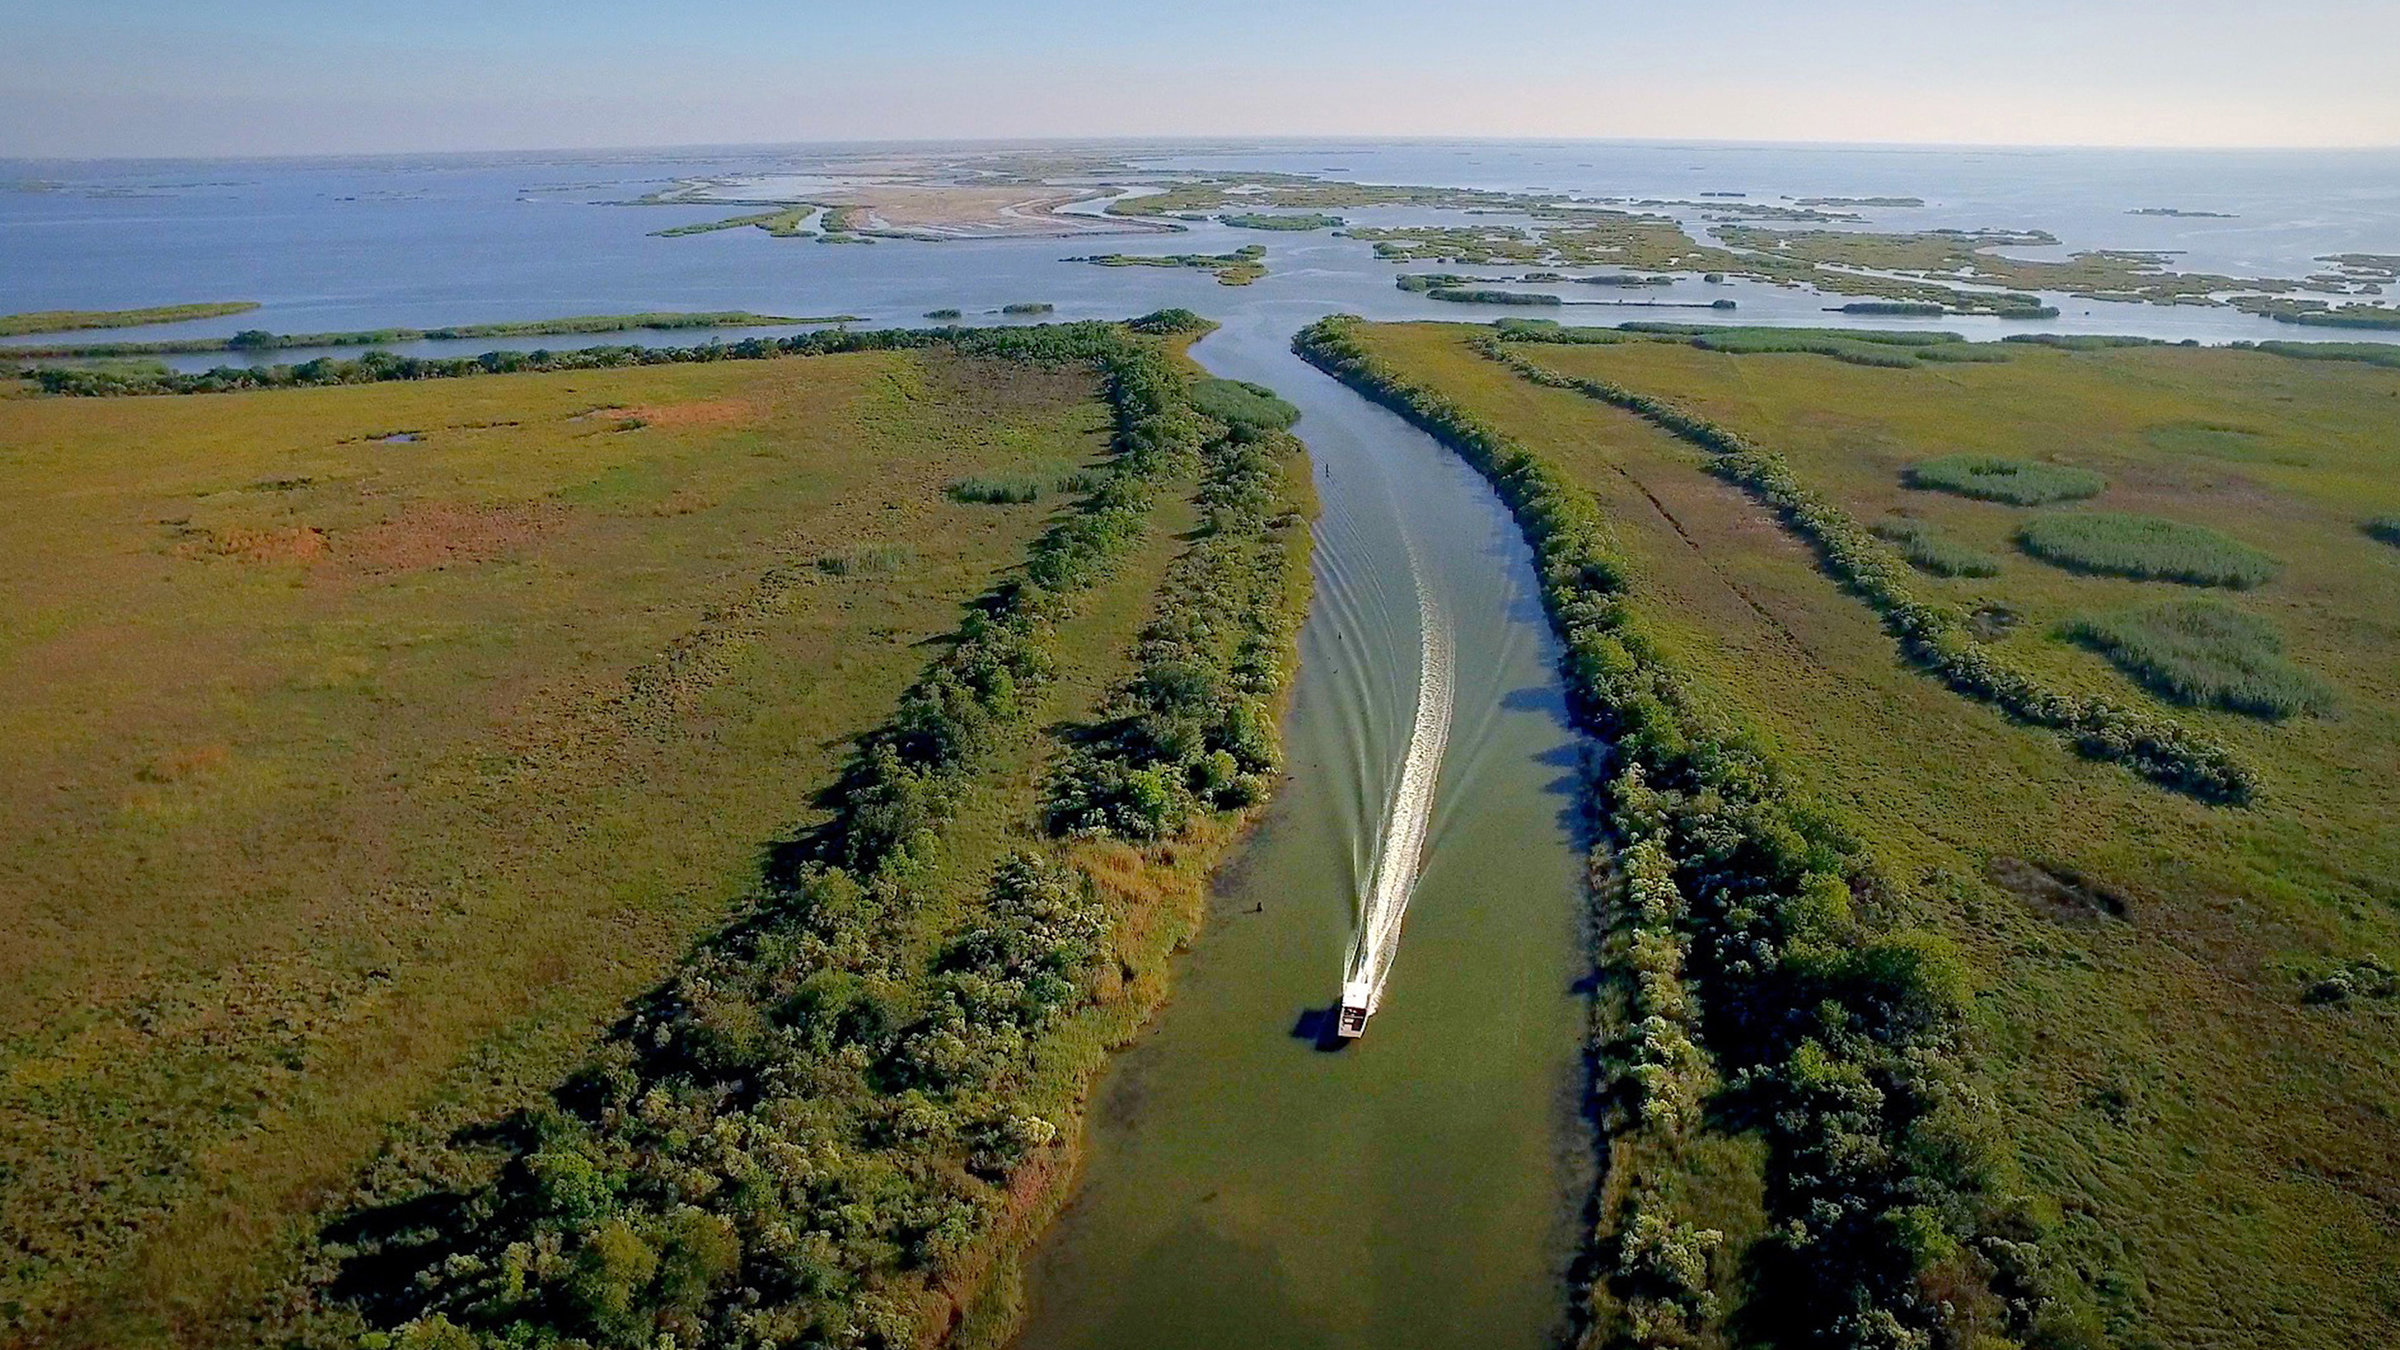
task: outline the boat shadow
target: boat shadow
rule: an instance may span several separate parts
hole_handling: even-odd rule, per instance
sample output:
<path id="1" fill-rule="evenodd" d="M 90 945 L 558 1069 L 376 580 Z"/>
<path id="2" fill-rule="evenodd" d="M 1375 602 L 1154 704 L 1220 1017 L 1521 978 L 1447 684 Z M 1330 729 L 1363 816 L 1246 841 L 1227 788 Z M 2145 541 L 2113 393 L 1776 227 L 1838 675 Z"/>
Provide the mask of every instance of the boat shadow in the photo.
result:
<path id="1" fill-rule="evenodd" d="M 1306 1009 L 1299 1014 L 1290 1032 L 1292 1038 L 1309 1042 L 1314 1050 L 1320 1053 L 1340 1053 L 1352 1043 L 1351 1039 L 1338 1035 L 1338 1004 Z"/>

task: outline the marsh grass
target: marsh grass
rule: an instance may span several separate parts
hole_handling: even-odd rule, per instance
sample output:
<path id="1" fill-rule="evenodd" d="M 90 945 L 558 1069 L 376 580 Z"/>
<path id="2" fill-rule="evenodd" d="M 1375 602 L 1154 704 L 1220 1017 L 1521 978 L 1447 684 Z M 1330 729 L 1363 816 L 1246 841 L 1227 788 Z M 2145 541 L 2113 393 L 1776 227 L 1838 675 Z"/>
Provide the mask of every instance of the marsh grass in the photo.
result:
<path id="1" fill-rule="evenodd" d="M 915 559 L 914 551 L 904 545 L 886 543 L 859 547 L 844 553 L 823 556 L 817 559 L 815 564 L 819 571 L 836 576 L 886 577 L 896 574 Z"/>
<path id="2" fill-rule="evenodd" d="M 1299 420 L 1299 410 L 1264 386 L 1229 379 L 1204 379 L 1196 382 L 1190 392 L 1190 402 L 1201 412 L 1232 425 L 1277 430 L 1288 428 Z"/>
<path id="3" fill-rule="evenodd" d="M 2282 565 L 2275 557 L 2207 527 L 2142 515 L 2094 512 L 2053 514 L 2035 518 L 2019 531 L 2018 542 L 2027 553 L 2068 570 L 2245 590 L 2275 578 Z"/>
<path id="4" fill-rule="evenodd" d="M 1894 545 L 1911 564 L 1930 574 L 1947 577 L 1991 577 L 1999 574 L 2002 564 L 1997 557 L 1954 541 L 1926 522 L 1910 518 L 1893 518 L 1870 527 L 1876 536 Z"/>
<path id="5" fill-rule="evenodd" d="M 2077 616 L 2063 625 L 2062 636 L 2107 658 L 2130 678 L 2161 697 L 2186 706 L 2209 707 L 2277 720 L 2303 714 L 2322 714 L 2331 710 L 2334 693 L 2323 681 L 2284 658 L 2281 636 L 2269 621 L 2211 600 L 2193 598 L 2115 614 Z"/>
<path id="6" fill-rule="evenodd" d="M 1904 476 L 1909 487 L 1943 491 L 1982 500 L 2029 506 L 2090 498 L 2105 490 L 2108 481 L 2096 472 L 2075 467 L 1986 455 L 1952 455 L 1910 465 Z"/>

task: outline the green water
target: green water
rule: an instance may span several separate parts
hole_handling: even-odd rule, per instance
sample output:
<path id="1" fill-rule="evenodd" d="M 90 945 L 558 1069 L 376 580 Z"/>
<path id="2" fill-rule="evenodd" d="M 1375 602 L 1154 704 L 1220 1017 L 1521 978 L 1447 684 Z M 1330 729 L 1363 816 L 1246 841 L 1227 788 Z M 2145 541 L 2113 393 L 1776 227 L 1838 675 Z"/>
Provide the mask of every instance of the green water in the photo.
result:
<path id="1" fill-rule="evenodd" d="M 1175 997 L 1151 1035 L 1116 1061 L 1095 1099 L 1081 1191 L 1032 1265 L 1024 1350 L 1238 1347 L 1539 1347 L 1561 1326 L 1578 1212 L 1589 1186 L 1591 1143 L 1576 1111 L 1585 1005 L 1574 989 L 1586 970 L 1572 813 L 1578 743 L 1567 727 L 1527 551 L 1489 489 L 1441 447 L 1292 358 L 1283 346 L 1299 321 L 1272 312 L 1232 324 L 1195 353 L 1217 373 L 1271 384 L 1304 409 L 1300 431 L 1320 467 L 1317 586 L 1287 738 L 1290 778 L 1263 828 L 1221 881 L 1204 934 L 1176 971 Z M 1362 1041 L 1333 1053 L 1296 1031 L 1331 1002 L 1416 710 L 1422 585 L 1454 637 L 1456 705 L 1422 872 L 1381 1009 Z"/>

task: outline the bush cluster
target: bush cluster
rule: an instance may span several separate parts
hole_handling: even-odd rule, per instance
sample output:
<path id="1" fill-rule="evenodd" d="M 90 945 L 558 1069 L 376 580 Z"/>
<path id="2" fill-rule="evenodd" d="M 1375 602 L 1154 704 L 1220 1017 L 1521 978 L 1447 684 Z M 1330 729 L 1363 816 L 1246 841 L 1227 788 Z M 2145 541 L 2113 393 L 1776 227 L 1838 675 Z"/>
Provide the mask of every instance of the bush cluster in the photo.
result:
<path id="1" fill-rule="evenodd" d="M 1487 288 L 1471 288 L 1451 286 L 1431 286 L 1424 291 L 1428 298 L 1444 302 L 1531 307 L 1559 307 L 1564 303 L 1560 296 L 1543 292 L 1526 292 Z"/>
<path id="2" fill-rule="evenodd" d="M 2332 690 L 2322 681 L 2284 659 L 2280 634 L 2264 619 L 2211 601 L 2187 599 L 2122 613 L 2074 617 L 2064 627 L 2064 635 L 2104 656 L 2135 681 L 2170 701 L 2191 706 L 2212 707 L 2272 719 L 2327 712 L 2333 704 Z"/>
<path id="3" fill-rule="evenodd" d="M 1205 513 L 1200 536 L 1174 566 L 1162 590 L 1157 615 L 1141 633 L 1134 676 L 1112 693 L 1099 724 L 1087 730 L 1053 776 L 1046 809 L 1049 827 L 1061 835 L 1108 836 L 1138 842 L 1174 837 L 1196 816 L 1253 805 L 1268 796 L 1278 761 L 1275 700 L 1284 683 L 1296 608 L 1290 604 L 1285 532 L 1301 525 L 1277 510 L 1279 479 L 1299 443 L 1276 427 L 1229 420 L 1227 435 L 1212 442 L 1201 501 Z"/>
<path id="4" fill-rule="evenodd" d="M 2107 488 L 2106 478 L 2095 472 L 2075 467 L 1986 455 L 1951 455 L 1909 465 L 1904 477 L 1910 487 L 1944 491 L 1972 498 L 2021 506 L 2032 506 L 2094 497 Z"/>
<path id="5" fill-rule="evenodd" d="M 404 1347 L 907 1346 L 921 1343 L 945 1302 L 929 1291 L 946 1280 L 970 1288 L 1014 1178 L 1058 1133 L 1031 1093 L 1044 1040 L 1112 974 L 1110 914 L 1082 873 L 1031 851 L 1008 857 L 958 913 L 940 903 L 935 874 L 949 820 L 1000 744 L 1031 732 L 1030 692 L 1049 676 L 1056 624 L 1140 539 L 1156 486 L 1189 468 L 1219 429 L 1187 406 L 1184 380 L 1162 350 L 1103 324 L 944 339 L 980 351 L 1089 362 L 1102 370 L 1117 419 L 1115 453 L 1085 501 L 1035 542 L 1025 566 L 972 606 L 950 649 L 930 664 L 888 723 L 862 738 L 830 801 L 833 819 L 790 847 L 759 902 L 641 1002 L 546 1106 L 488 1131 L 505 1160 L 488 1183 L 443 1189 L 416 1178 L 390 1186 L 387 1205 L 341 1226 L 350 1239 L 336 1292 Z"/>
<path id="6" fill-rule="evenodd" d="M 2400 546 L 2400 515 L 2386 515 L 2372 518 L 2363 523 L 2362 528 L 2369 536 L 2383 543 Z"/>
<path id="7" fill-rule="evenodd" d="M 1634 897 L 1636 938 L 1684 902 L 1671 926 L 1688 953 L 1682 978 L 1698 996 L 1696 1051 L 1703 1048 L 1768 1137 L 1770 1234 L 1758 1250 L 1752 1312 L 1788 1346 L 1971 1344 L 1979 1335 L 2035 1336 L 2062 1314 L 2046 1290 L 2032 1225 L 2003 1194 L 1986 1098 L 1963 1065 L 1968 993 L 1963 962 L 1939 936 L 1876 926 L 1853 912 L 1852 892 L 1872 883 L 1871 866 L 1856 844 L 1796 796 L 1755 737 L 1693 694 L 1627 603 L 1628 567 L 1593 499 L 1561 472 L 1445 398 L 1402 381 L 1359 343 L 1356 318 L 1336 315 L 1295 340 L 1303 356 L 1432 433 L 1481 470 L 1510 507 L 1533 546 L 1578 722 L 1606 745 L 1601 794 Z M 1705 1316 L 1686 1296 L 1706 1235 L 1636 1212 L 1619 1232 L 1616 1264 L 1650 1289 L 1640 1315 Z M 1634 948 L 1649 987 L 1638 995 L 1663 1023 L 1654 1040 L 1670 1058 L 1681 994 L 1655 976 L 1674 964 L 1656 940 Z M 1656 1075 L 1660 1119 L 1681 1115 L 1673 1084 L 1690 1068 Z"/>
<path id="8" fill-rule="evenodd" d="M 2062 731 L 2088 757 L 2120 763 L 2160 784 L 2210 802 L 2245 804 L 2258 788 L 2255 772 L 2224 747 L 2177 722 L 2099 698 L 2070 695 L 2005 662 L 1977 640 L 1966 618 L 1953 607 L 1921 602 L 1910 589 L 1906 565 L 1844 511 L 1801 483 L 1783 460 L 1732 432 L 1665 402 L 1603 381 L 1564 376 L 1517 356 L 1497 334 L 1478 348 L 1535 383 L 1577 391 L 1632 412 L 1709 453 L 1711 470 L 1769 506 L 1814 547 L 1829 572 L 1877 611 L 1905 654 L 1964 696 L 1991 703 L 2022 721 Z"/>
<path id="9" fill-rule="evenodd" d="M 2194 585 L 2247 589 L 2272 580 L 2281 570 L 2278 558 L 2206 527 L 2155 517 L 2125 513 L 2077 512 L 2039 516 L 2019 530 L 2018 543 L 2027 553 L 2068 570 L 2143 579 L 2169 580 Z"/>
<path id="10" fill-rule="evenodd" d="M 2400 996 L 2400 971 L 2378 956 L 2370 954 L 2349 960 L 2310 984 L 2304 999 L 2312 1003 L 2342 1003 L 2354 999 L 2389 999 Z"/>

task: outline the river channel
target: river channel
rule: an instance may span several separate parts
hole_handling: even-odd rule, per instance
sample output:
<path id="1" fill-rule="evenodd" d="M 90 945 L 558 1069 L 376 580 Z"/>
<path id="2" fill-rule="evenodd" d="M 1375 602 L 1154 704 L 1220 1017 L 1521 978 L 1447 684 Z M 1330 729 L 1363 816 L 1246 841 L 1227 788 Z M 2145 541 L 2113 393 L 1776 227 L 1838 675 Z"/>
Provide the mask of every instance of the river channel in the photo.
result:
<path id="1" fill-rule="evenodd" d="M 1568 726 L 1528 551 L 1494 494 L 1450 452 L 1292 356 L 1288 337 L 1313 315 L 1260 305 L 1199 344 L 1194 354 L 1215 373 L 1270 384 L 1304 411 L 1298 428 L 1318 468 L 1317 591 L 1287 735 L 1290 776 L 1267 822 L 1217 890 L 1207 928 L 1176 973 L 1175 996 L 1151 1036 L 1116 1061 L 1094 1098 L 1081 1190 L 1031 1269 L 1026 1350 L 1210 1347 L 1541 1346 L 1556 1324 L 1592 1149 L 1577 1116 L 1583 949 L 1573 824 L 1578 741 Z M 1455 660 L 1455 705 L 1420 877 L 1381 1009 L 1360 1041 L 1329 1053 L 1311 1033 L 1334 996 L 1416 714 L 1422 622 L 1446 623 Z"/>

